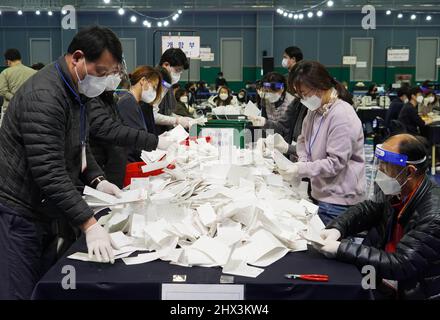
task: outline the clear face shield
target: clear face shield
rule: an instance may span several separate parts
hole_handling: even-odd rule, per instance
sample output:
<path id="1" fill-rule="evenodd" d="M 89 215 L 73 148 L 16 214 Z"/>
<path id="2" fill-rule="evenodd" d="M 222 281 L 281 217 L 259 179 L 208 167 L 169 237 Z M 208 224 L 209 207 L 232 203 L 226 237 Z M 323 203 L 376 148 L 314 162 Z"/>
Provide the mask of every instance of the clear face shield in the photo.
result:
<path id="1" fill-rule="evenodd" d="M 395 153 L 384 149 L 381 144 L 376 147 L 374 160 L 371 173 L 371 179 L 367 190 L 368 194 L 368 199 L 377 202 L 384 202 L 387 198 L 400 195 L 402 187 L 406 184 L 408 177 L 408 165 L 416 165 L 424 163 L 427 159 L 426 156 L 422 159 L 415 161 L 409 161 L 407 155 Z"/>
<path id="2" fill-rule="evenodd" d="M 162 90 L 161 97 L 158 102 L 156 102 L 153 106 L 154 109 L 158 109 L 161 102 L 168 92 L 168 91 L 172 89 L 172 84 L 169 83 L 164 80 L 163 79 L 161 83 L 162 87 Z"/>

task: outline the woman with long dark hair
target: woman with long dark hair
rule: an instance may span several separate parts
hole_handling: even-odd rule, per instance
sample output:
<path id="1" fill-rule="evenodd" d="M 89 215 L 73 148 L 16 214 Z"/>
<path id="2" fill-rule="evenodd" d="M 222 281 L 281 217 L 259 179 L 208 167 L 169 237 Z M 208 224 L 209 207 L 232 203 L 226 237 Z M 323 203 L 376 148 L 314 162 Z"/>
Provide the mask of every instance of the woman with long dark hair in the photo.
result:
<path id="1" fill-rule="evenodd" d="M 319 215 L 326 225 L 334 218 L 351 206 L 363 201 L 366 185 L 364 151 L 364 137 L 361 123 L 352 106 L 352 101 L 350 95 L 344 87 L 331 76 L 326 68 L 321 63 L 310 61 L 301 61 L 289 77 L 289 85 L 301 103 L 309 109 L 304 121 L 301 134 L 297 145 L 298 163 L 292 163 L 289 169 L 281 172 L 286 179 L 298 181 L 303 178 L 311 178 L 312 196 L 319 204 Z"/>

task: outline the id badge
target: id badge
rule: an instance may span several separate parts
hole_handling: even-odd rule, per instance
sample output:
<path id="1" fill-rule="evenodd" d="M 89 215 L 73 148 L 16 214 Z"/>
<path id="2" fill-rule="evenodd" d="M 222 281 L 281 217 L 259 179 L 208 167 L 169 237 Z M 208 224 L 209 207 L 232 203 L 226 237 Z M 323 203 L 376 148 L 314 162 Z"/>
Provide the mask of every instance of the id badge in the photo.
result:
<path id="1" fill-rule="evenodd" d="M 81 148 L 81 171 L 82 173 L 86 170 L 87 166 L 86 151 L 86 146 L 84 143 Z"/>

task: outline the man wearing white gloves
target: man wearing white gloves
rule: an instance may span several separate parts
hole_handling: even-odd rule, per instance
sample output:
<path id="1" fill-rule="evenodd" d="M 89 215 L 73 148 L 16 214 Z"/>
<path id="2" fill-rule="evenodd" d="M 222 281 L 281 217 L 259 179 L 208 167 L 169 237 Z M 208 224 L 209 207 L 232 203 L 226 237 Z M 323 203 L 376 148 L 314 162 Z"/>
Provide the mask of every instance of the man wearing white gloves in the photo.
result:
<path id="1" fill-rule="evenodd" d="M 108 78 L 120 73 L 122 66 L 122 46 L 117 36 L 110 29 L 99 27 L 84 28 L 74 37 L 66 54 L 36 74 L 23 85 L 11 101 L 0 131 L 0 299 L 29 299 L 35 285 L 56 260 L 58 240 L 66 235 L 60 231 L 60 226 L 80 228 L 85 234 L 89 253 L 101 261 L 113 261 L 113 255 L 108 234 L 96 221 L 93 210 L 86 203 L 76 186 L 87 185 L 117 196 L 121 190 L 106 181 L 101 170 L 89 150 L 86 108 L 86 102 L 104 92 Z"/>
<path id="2" fill-rule="evenodd" d="M 372 172 L 373 182 L 370 186 L 369 199 L 350 208 L 331 222 L 321 234 L 324 245 L 316 245 L 317 249 L 327 257 L 355 265 L 360 269 L 366 266 L 374 266 L 376 281 L 375 297 L 381 299 L 437 299 L 440 295 L 440 272 L 439 268 L 440 254 L 440 200 L 437 195 L 439 186 L 432 182 L 426 173 L 429 168 L 427 142 L 422 138 L 403 134 L 391 137 L 376 149 Z M 361 244 L 347 239 L 365 231 L 367 235 Z"/>

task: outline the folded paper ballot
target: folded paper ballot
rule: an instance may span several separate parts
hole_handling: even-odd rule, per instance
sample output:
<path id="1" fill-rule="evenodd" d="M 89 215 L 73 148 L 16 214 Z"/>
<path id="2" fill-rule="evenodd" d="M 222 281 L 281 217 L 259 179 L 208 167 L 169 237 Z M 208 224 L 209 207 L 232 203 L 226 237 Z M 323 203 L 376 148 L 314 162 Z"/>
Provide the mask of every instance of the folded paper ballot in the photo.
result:
<path id="1" fill-rule="evenodd" d="M 176 142 L 179 143 L 185 140 L 189 137 L 189 134 L 180 124 L 173 129 L 167 132 L 166 136 Z"/>
<path id="2" fill-rule="evenodd" d="M 137 190 L 123 191 L 120 198 L 116 197 L 86 186 L 83 191 L 84 195 L 92 197 L 101 201 L 105 205 L 116 205 L 133 202 L 141 201 L 147 199 L 148 195 L 146 190 Z"/>
<path id="3" fill-rule="evenodd" d="M 249 101 L 246 106 L 244 111 L 244 115 L 245 115 L 248 117 L 256 117 L 261 115 L 261 110 L 251 101 Z"/>
<path id="4" fill-rule="evenodd" d="M 142 154 L 148 164 L 144 167 L 153 170 L 167 167 L 170 162 L 174 163 L 175 169 L 160 175 L 144 179 L 135 180 L 128 192 L 141 192 L 148 189 L 147 201 L 135 201 L 138 195 L 124 192 L 122 200 L 93 190 L 86 191 L 87 196 L 102 207 L 113 206 L 109 216 L 100 221 L 109 232 L 116 256 L 128 265 L 147 263 L 158 259 L 180 266 L 222 267 L 224 273 L 249 277 L 258 277 L 266 267 L 285 256 L 289 252 L 307 250 L 307 241 L 320 241 L 319 232 L 325 227 L 317 214 L 318 207 L 309 201 L 306 193 L 284 182 L 274 169 L 286 168 L 291 163 L 280 153 L 274 152 L 271 159 L 254 157 L 254 151 L 246 149 L 233 151 L 237 159 L 226 163 L 222 157 L 221 152 L 203 139 L 163 151 Z M 171 135 L 177 141 L 187 136 L 178 127 Z M 74 254 L 73 258 L 89 261 L 88 256 Z M 130 201 L 120 205 L 119 201 Z"/>
<path id="5" fill-rule="evenodd" d="M 284 156 L 281 152 L 276 149 L 274 149 L 273 154 L 274 160 L 278 168 L 282 170 L 288 170 L 291 166 L 293 163 Z"/>

